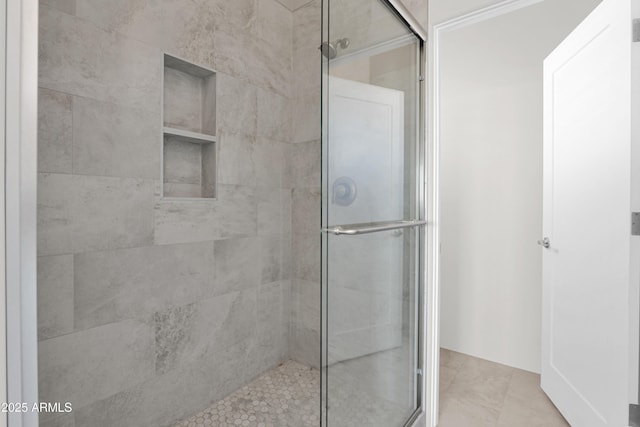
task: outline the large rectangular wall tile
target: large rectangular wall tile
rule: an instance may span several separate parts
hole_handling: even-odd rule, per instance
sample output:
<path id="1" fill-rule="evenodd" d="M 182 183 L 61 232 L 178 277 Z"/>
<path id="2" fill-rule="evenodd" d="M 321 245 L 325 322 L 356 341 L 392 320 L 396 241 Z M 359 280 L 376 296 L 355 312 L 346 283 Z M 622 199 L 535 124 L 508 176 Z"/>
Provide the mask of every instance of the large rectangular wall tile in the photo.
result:
<path id="1" fill-rule="evenodd" d="M 220 349 L 234 346 L 239 343 L 252 341 L 256 333 L 257 289 L 229 293 L 185 306 L 172 308 L 155 314 L 156 353 L 155 362 L 156 374 L 163 374 L 175 369 L 181 369 L 194 363 L 204 362 Z"/>
<path id="2" fill-rule="evenodd" d="M 58 256 L 38 257 L 38 277 L 37 281 L 38 305 L 38 340 L 43 340 L 72 332 L 73 328 L 73 255 L 62 255 Z"/>
<path id="3" fill-rule="evenodd" d="M 297 90 L 293 96 L 293 142 L 303 142 L 315 140 L 319 140 L 321 135 L 321 98 L 320 87 L 322 63 L 323 57 L 317 48 L 321 43 L 321 5 L 319 0 L 313 0 L 294 12 L 293 41 L 293 71 L 292 83 Z"/>
<path id="4" fill-rule="evenodd" d="M 214 58 L 216 65 L 216 69 L 220 72 L 248 81 L 248 69 L 245 59 L 251 50 L 257 50 L 249 45 L 255 42 L 238 30 L 238 35 L 234 34 L 236 30 L 223 24 L 222 26 L 214 31 L 214 44 L 220 47 L 215 50 Z"/>
<path id="5" fill-rule="evenodd" d="M 293 10 L 295 10 L 308 4 L 317 0 L 290 0 L 292 5 Z"/>
<path id="6" fill-rule="evenodd" d="M 289 279 L 293 278 L 293 266 L 292 243 L 292 234 L 283 234 L 282 237 L 283 241 L 282 252 L 282 274 L 283 278 Z"/>
<path id="7" fill-rule="evenodd" d="M 40 87 L 38 94 L 38 172 L 45 172 L 72 173 L 72 146 L 73 142 L 72 127 L 72 96 Z"/>
<path id="8" fill-rule="evenodd" d="M 283 232 L 283 227 L 285 210 L 283 204 L 283 195 L 286 191 L 279 188 L 273 188 L 263 187 L 258 189 L 258 235 L 265 235 L 279 234 Z"/>
<path id="9" fill-rule="evenodd" d="M 183 306 L 171 308 L 154 314 L 155 326 L 155 338 L 156 342 L 155 365 L 156 374 L 163 374 L 184 363 L 183 359 L 190 360 L 198 356 L 210 346 L 209 339 L 202 342 L 202 336 L 195 337 L 198 331 L 194 331 L 199 323 L 196 318 L 197 311 L 195 303 Z M 227 298 L 231 298 L 232 294 L 227 294 Z"/>
<path id="10" fill-rule="evenodd" d="M 319 331 L 320 327 L 320 318 L 321 286 L 319 281 L 310 281 L 298 279 L 292 279 L 292 303 L 293 305 L 292 312 L 297 324 L 302 327 L 310 330 Z"/>
<path id="11" fill-rule="evenodd" d="M 127 28 L 125 24 L 127 20 L 131 21 L 135 16 L 140 14 L 141 2 L 137 1 L 112 0 L 108 7 L 95 0 L 75 0 L 77 3 L 77 16 L 82 18 L 91 22 L 100 28 L 110 31 L 118 31 L 124 34 Z"/>
<path id="12" fill-rule="evenodd" d="M 75 427 L 105 427 L 109 426 L 128 427 L 167 427 L 182 417 L 190 415 L 204 408 L 207 404 L 207 391 L 200 383 L 211 376 L 205 369 L 198 367 L 190 367 L 183 371 L 173 371 L 166 375 L 154 377 L 146 382 L 85 406 L 75 409 Z"/>
<path id="13" fill-rule="evenodd" d="M 283 223 L 282 224 L 282 234 L 291 234 L 292 232 L 293 203 L 293 190 L 285 188 L 281 192 L 282 214 Z"/>
<path id="14" fill-rule="evenodd" d="M 276 282 L 261 286 L 258 296 L 257 323 L 257 343 L 256 347 L 257 353 L 260 357 L 256 362 L 260 364 L 263 370 L 269 369 L 286 360 L 288 356 L 288 300 L 286 300 L 290 284 L 287 280 L 282 282 Z"/>
<path id="15" fill-rule="evenodd" d="M 285 164 L 283 168 L 282 183 L 282 188 L 292 189 L 297 185 L 292 178 L 292 167 L 291 163 L 292 161 L 293 151 L 295 144 L 293 143 L 287 143 L 283 145 L 284 153 L 283 151 L 284 160 Z"/>
<path id="16" fill-rule="evenodd" d="M 264 236 L 260 238 L 261 246 L 260 250 L 261 270 L 261 283 L 265 284 L 275 282 L 286 278 L 283 264 L 284 246 L 290 244 L 289 239 L 280 235 L 275 235 L 273 236 Z"/>
<path id="17" fill-rule="evenodd" d="M 321 298 L 320 291 L 320 282 L 309 281 L 297 279 L 292 280 L 291 301 L 291 333 L 289 346 L 292 358 L 300 362 L 311 366 L 318 367 L 320 359 L 320 302 Z"/>
<path id="18" fill-rule="evenodd" d="M 320 358 L 321 352 L 320 339 L 320 335 L 319 331 L 305 328 L 297 324 L 294 328 L 294 335 L 290 344 L 290 357 L 294 360 L 317 369 L 320 367 Z"/>
<path id="19" fill-rule="evenodd" d="M 286 98 L 291 97 L 292 89 L 291 85 L 292 67 L 292 59 L 290 55 L 283 55 L 277 44 L 268 43 L 258 38 L 258 42 L 254 56 L 257 60 L 250 63 L 251 74 L 249 76 L 252 82 L 262 88 Z"/>
<path id="20" fill-rule="evenodd" d="M 303 233 L 294 233 L 292 239 L 292 249 L 294 260 L 293 278 L 319 282 L 320 278 L 320 261 L 321 253 L 320 249 L 321 239 L 320 233 L 315 234 Z"/>
<path id="21" fill-rule="evenodd" d="M 45 5 L 71 15 L 75 14 L 76 6 L 76 0 L 40 0 L 40 5 Z"/>
<path id="22" fill-rule="evenodd" d="M 223 294 L 229 292 L 255 288 L 259 285 L 261 277 L 260 252 L 260 240 L 257 238 L 241 238 L 216 241 L 214 251 L 214 256 L 216 260 L 216 264 L 214 278 L 214 286 L 217 294 Z"/>
<path id="23" fill-rule="evenodd" d="M 172 422 L 202 410 L 212 402 L 221 399 L 259 374 L 266 357 L 257 350 L 256 342 L 257 326 L 257 290 L 250 290 L 201 301 L 186 308 L 184 313 L 179 313 L 181 309 L 168 310 L 156 316 L 156 337 L 162 368 L 154 378 L 95 403 L 76 410 L 76 426 L 81 427 L 111 426 L 128 427 L 144 427 L 171 426 Z"/>
<path id="24" fill-rule="evenodd" d="M 275 0 L 264 0 L 258 2 L 255 29 L 255 35 L 259 45 L 260 50 L 266 53 L 267 62 L 279 68 L 274 75 L 278 77 L 273 81 L 265 80 L 262 87 L 273 87 L 275 91 L 284 95 L 290 96 L 292 87 L 291 83 L 292 63 L 292 59 L 291 55 L 293 40 L 292 33 L 293 19 L 293 15 L 290 10 Z M 283 51 L 288 53 L 283 55 Z"/>
<path id="25" fill-rule="evenodd" d="M 206 66 L 213 67 L 214 40 L 212 36 L 213 28 L 219 17 L 210 2 L 196 1 L 186 3 L 179 0 L 154 1 L 138 0 L 110 0 L 108 6 L 101 0 L 77 0 L 77 15 L 90 21 L 99 27 L 111 32 L 116 32 L 159 48 L 164 51 L 180 57 Z"/>
<path id="26" fill-rule="evenodd" d="M 75 419 L 73 411 L 69 413 L 61 413 L 63 414 L 42 412 L 39 415 L 39 427 L 75 427 Z"/>
<path id="27" fill-rule="evenodd" d="M 174 422 L 201 411 L 213 402 L 220 400 L 259 374 L 257 365 L 251 358 L 254 346 L 246 343 L 225 347 L 220 347 L 209 353 L 207 359 L 156 377 L 140 385 L 116 394 L 110 397 L 79 409 L 75 411 L 76 427 L 147 427 L 171 427 Z"/>
<path id="28" fill-rule="evenodd" d="M 237 78 L 219 72 L 216 76 L 217 80 L 216 107 L 217 125 L 219 132 L 230 132 L 241 133 L 247 135 L 255 135 L 257 123 L 257 88 L 250 84 Z"/>
<path id="29" fill-rule="evenodd" d="M 124 178 L 115 178 L 50 174 L 39 174 L 38 206 L 38 247 L 39 255 L 47 255 L 84 252 L 94 250 L 121 248 L 148 245 L 152 243 L 153 235 L 153 216 L 154 182 L 145 180 Z"/>
<path id="30" fill-rule="evenodd" d="M 321 80 L 322 58 L 321 53 L 318 48 L 322 44 L 321 29 L 322 17 L 321 4 L 320 0 L 313 0 L 309 1 L 303 0 L 305 4 L 300 6 L 294 13 L 293 36 L 293 70 L 292 83 L 296 90 L 292 95 L 298 95 L 306 93 L 310 90 L 315 90 L 319 89 Z"/>
<path id="31" fill-rule="evenodd" d="M 51 402 L 71 402 L 75 409 L 131 387 L 150 378 L 154 372 L 154 331 L 151 322 L 125 321 L 40 342 L 39 347 L 39 381 L 40 401 Z"/>
<path id="32" fill-rule="evenodd" d="M 292 61 L 290 55 L 282 52 L 272 45 L 261 41 L 250 28 L 223 29 L 214 31 L 215 57 L 216 69 L 224 73 L 246 80 L 255 85 L 286 97 L 290 92 L 291 65 Z"/>
<path id="33" fill-rule="evenodd" d="M 293 40 L 292 39 L 293 33 L 292 29 L 293 25 L 293 15 L 289 9 L 279 1 L 273 0 L 264 0 L 257 3 L 257 10 L 255 30 L 256 35 L 264 42 L 272 45 L 281 52 L 291 52 Z"/>
<path id="34" fill-rule="evenodd" d="M 294 233 L 315 233 L 319 231 L 320 227 L 320 201 L 321 193 L 319 188 L 296 188 L 293 190 L 292 205 L 292 229 Z"/>
<path id="35" fill-rule="evenodd" d="M 77 174 L 130 177 L 137 178 L 160 179 L 160 162 L 161 140 L 159 127 L 160 119 L 159 113 L 80 97 L 75 97 L 73 104 L 73 172 Z"/>
<path id="36" fill-rule="evenodd" d="M 255 137 L 238 133 L 220 132 L 218 140 L 218 182 L 222 184 L 254 186 L 256 183 L 255 164 L 254 159 Z"/>
<path id="37" fill-rule="evenodd" d="M 303 187 L 312 188 L 321 188 L 320 174 L 322 165 L 321 156 L 321 145 L 319 140 L 314 141 L 292 144 L 290 150 L 290 169 L 291 179 L 295 186 L 299 188 Z"/>
<path id="38" fill-rule="evenodd" d="M 254 146 L 253 157 L 253 161 L 255 169 L 256 180 L 256 184 L 259 188 L 263 186 L 270 187 L 283 187 L 286 166 L 287 168 L 285 154 L 288 144 L 263 138 L 259 138 Z"/>
<path id="39" fill-rule="evenodd" d="M 293 122 L 291 118 L 293 112 L 291 100 L 283 96 L 263 89 L 259 89 L 257 99 L 258 105 L 258 115 L 257 128 L 258 136 L 285 142 L 290 142 L 293 134 Z"/>
<path id="40" fill-rule="evenodd" d="M 135 387 L 123 391 L 107 398 L 75 410 L 75 427 L 108 427 L 112 426 L 125 427 L 168 427 L 181 418 L 191 415 L 201 410 L 211 403 L 211 383 L 204 386 L 205 381 L 210 381 L 211 375 L 204 367 L 192 366 L 182 371 L 173 371 L 166 375 L 156 377 Z"/>
<path id="41" fill-rule="evenodd" d="M 162 55 L 160 50 L 113 32 L 107 32 L 86 21 L 43 6 L 40 15 L 40 42 L 39 81 L 41 86 L 58 91 L 158 112 L 161 108 L 162 68 Z"/>
<path id="42" fill-rule="evenodd" d="M 219 204 L 214 201 L 203 201 L 187 203 L 180 201 L 162 201 L 157 203 L 154 210 L 155 232 L 155 243 L 159 245 L 213 240 L 219 237 L 222 232 L 216 225 L 215 220 L 214 204 Z"/>
<path id="43" fill-rule="evenodd" d="M 232 3 L 226 0 L 215 0 L 209 3 L 213 8 L 217 18 L 215 30 L 220 30 L 232 33 L 236 31 L 240 33 L 245 32 L 255 26 L 258 4 L 253 0 L 237 0 Z"/>
<path id="44" fill-rule="evenodd" d="M 214 242 L 200 243 L 149 247 L 79 254 L 75 256 L 75 326 L 76 330 L 129 318 L 145 317 L 171 306 L 187 304 L 214 295 L 212 285 L 214 266 Z"/>
<path id="45" fill-rule="evenodd" d="M 288 10 L 293 11 L 294 0 L 277 0 L 280 4 L 287 8 Z"/>
<path id="46" fill-rule="evenodd" d="M 257 223 L 257 205 L 254 187 L 219 185 L 217 200 L 200 202 L 164 201 L 158 202 L 155 207 L 155 244 L 163 244 L 182 243 L 215 240 L 234 237 L 252 236 L 256 235 Z"/>
<path id="47" fill-rule="evenodd" d="M 306 142 L 321 139 L 321 97 L 319 88 L 316 89 L 310 89 L 305 95 L 297 97 L 293 100 L 293 121 L 294 125 L 293 142 Z"/>
<path id="48" fill-rule="evenodd" d="M 258 52 L 257 42 L 253 36 L 247 34 L 246 27 L 243 29 L 223 25 L 214 31 L 215 57 L 216 69 L 223 73 L 248 82 L 255 83 L 255 79 L 250 78 L 251 69 L 257 67 L 253 64 L 259 60 L 254 54 Z"/>

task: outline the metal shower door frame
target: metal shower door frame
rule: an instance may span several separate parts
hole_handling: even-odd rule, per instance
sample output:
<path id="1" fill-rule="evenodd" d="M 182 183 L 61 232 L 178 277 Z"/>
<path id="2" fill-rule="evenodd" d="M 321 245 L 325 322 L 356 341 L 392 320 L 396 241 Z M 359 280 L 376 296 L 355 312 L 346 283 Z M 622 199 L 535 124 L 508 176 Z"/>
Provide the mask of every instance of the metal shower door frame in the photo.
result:
<path id="1" fill-rule="evenodd" d="M 437 268 L 433 255 L 437 246 L 437 230 L 432 222 L 436 187 L 427 183 L 427 179 L 434 176 L 433 170 L 429 172 L 427 168 L 437 165 L 433 150 L 427 148 L 427 120 L 427 32 L 419 22 L 399 0 L 379 0 L 393 10 L 418 40 L 418 63 L 420 80 L 417 107 L 416 134 L 418 138 L 415 162 L 416 174 L 416 203 L 418 207 L 418 218 L 396 224 L 372 224 L 371 228 L 407 228 L 420 227 L 419 257 L 420 263 L 418 278 L 419 282 L 417 304 L 419 308 L 418 316 L 417 339 L 418 355 L 417 359 L 418 373 L 417 408 L 403 427 L 423 427 L 435 425 L 430 421 L 436 419 L 438 410 L 437 403 L 439 348 L 437 332 L 437 322 L 430 323 L 435 317 L 427 310 L 438 306 L 437 295 L 432 294 L 433 280 L 437 277 L 437 273 L 427 273 L 427 269 Z M 363 234 L 360 230 L 337 230 L 328 226 L 327 211 L 321 201 L 321 314 L 320 318 L 321 354 L 320 360 L 321 370 L 321 396 L 320 401 L 321 427 L 327 427 L 325 404 L 327 400 L 326 371 L 323 364 L 328 360 L 326 345 L 327 341 L 326 333 L 328 323 L 326 301 L 327 242 L 329 234 L 345 234 L 350 235 Z M 326 91 L 325 66 L 323 61 L 321 77 L 321 89 L 322 105 L 321 110 L 322 158 L 327 159 L 327 146 L 324 142 L 327 131 L 327 114 L 325 106 Z M 321 0 L 322 18 L 322 41 L 329 40 L 329 0 Z M 322 169 L 321 176 L 321 190 L 323 195 L 327 194 L 328 186 Z M 433 312 L 437 315 L 437 309 Z"/>

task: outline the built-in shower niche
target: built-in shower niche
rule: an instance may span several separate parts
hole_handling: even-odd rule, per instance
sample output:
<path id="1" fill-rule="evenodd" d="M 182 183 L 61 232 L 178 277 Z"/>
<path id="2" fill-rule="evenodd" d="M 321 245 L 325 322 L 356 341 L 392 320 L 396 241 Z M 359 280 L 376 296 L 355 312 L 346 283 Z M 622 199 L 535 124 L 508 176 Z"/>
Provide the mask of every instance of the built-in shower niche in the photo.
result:
<path id="1" fill-rule="evenodd" d="M 217 164 L 216 123 L 216 75 L 214 71 L 169 55 L 164 54 L 163 132 L 163 198 L 185 198 L 212 199 L 216 197 L 216 168 Z"/>

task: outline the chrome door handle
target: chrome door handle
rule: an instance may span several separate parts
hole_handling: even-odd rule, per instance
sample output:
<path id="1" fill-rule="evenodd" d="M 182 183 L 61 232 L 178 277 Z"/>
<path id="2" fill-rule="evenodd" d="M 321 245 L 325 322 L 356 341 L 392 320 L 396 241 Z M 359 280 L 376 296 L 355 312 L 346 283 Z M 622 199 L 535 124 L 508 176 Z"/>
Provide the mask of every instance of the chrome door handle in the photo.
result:
<path id="1" fill-rule="evenodd" d="M 337 235 L 356 235 L 372 233 L 383 231 L 393 230 L 416 227 L 426 225 L 428 221 L 420 220 L 411 220 L 407 221 L 396 221 L 346 225 L 340 226 L 334 226 L 322 229 L 322 232 Z"/>
<path id="2" fill-rule="evenodd" d="M 542 246 L 547 249 L 550 248 L 550 242 L 549 238 L 545 237 L 541 240 L 538 240 L 537 244 L 541 246 Z"/>

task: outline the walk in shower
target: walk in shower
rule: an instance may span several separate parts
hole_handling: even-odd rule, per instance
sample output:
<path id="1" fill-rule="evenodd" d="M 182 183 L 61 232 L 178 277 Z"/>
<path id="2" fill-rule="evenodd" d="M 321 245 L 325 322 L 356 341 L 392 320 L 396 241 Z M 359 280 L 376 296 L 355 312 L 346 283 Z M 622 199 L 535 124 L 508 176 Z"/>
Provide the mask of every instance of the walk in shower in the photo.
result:
<path id="1" fill-rule="evenodd" d="M 387 2 L 383 0 L 40 0 L 38 123 L 38 372 L 40 401 L 71 403 L 71 413 L 40 413 L 41 427 L 270 426 L 274 427 L 359 426 L 385 427 L 410 425 L 423 409 L 422 307 L 424 282 L 424 41 L 410 27 L 407 9 L 426 12 L 426 2 Z"/>

